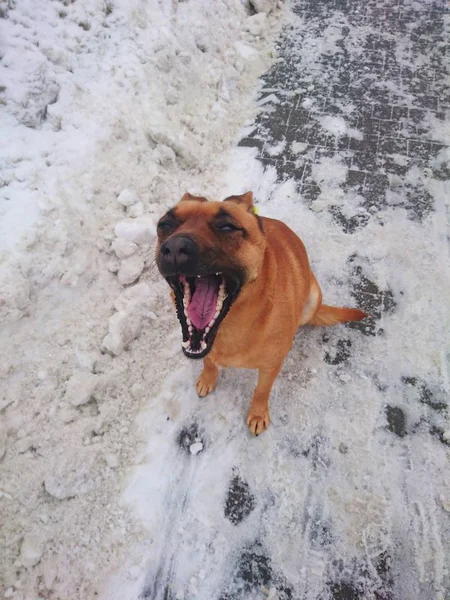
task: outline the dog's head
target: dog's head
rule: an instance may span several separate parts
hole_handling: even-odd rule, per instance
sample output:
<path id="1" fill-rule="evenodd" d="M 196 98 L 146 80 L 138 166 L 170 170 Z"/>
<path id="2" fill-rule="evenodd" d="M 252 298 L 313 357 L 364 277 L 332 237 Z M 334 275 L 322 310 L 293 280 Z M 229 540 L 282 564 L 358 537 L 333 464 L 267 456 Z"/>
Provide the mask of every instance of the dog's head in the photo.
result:
<path id="1" fill-rule="evenodd" d="M 183 340 L 182 345 L 185 355 L 191 358 L 202 358 L 209 353 L 220 325 L 244 286 L 255 280 L 261 269 L 266 244 L 261 219 L 255 215 L 252 192 L 237 196 L 231 196 L 223 202 L 208 201 L 204 198 L 185 194 L 179 203 L 162 217 L 158 224 L 158 240 L 156 255 L 158 268 L 173 290 L 178 318 L 181 325 Z"/>

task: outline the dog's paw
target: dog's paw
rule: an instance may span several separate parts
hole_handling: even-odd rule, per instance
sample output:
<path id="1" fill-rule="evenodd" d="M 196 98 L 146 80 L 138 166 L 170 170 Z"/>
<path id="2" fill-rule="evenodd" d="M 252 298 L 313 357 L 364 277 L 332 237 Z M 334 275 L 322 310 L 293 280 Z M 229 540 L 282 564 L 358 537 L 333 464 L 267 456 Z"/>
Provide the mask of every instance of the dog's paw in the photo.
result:
<path id="1" fill-rule="evenodd" d="M 206 375 L 203 371 L 197 382 L 196 387 L 197 393 L 199 397 L 205 397 L 214 390 L 216 386 L 217 377 L 216 375 L 213 379 L 210 375 Z"/>
<path id="2" fill-rule="evenodd" d="M 247 424 L 249 429 L 251 433 L 257 436 L 268 428 L 270 424 L 269 412 L 267 411 L 262 414 L 260 414 L 250 409 L 247 418 Z"/>

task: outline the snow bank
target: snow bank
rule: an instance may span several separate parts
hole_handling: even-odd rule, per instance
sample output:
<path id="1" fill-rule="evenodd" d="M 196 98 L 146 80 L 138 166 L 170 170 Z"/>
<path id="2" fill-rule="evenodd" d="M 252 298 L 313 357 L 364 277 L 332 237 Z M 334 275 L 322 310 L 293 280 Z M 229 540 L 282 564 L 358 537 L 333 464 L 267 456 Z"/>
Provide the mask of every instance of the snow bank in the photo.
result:
<path id="1" fill-rule="evenodd" d="M 166 376 L 166 350 L 180 352 L 165 282 L 159 279 L 153 264 L 156 219 L 187 190 L 216 195 L 218 175 L 226 166 L 225 150 L 232 144 L 242 124 L 256 113 L 253 96 L 258 77 L 272 61 L 272 36 L 278 25 L 277 11 L 255 20 L 249 6 L 239 0 L 172 2 L 125 0 L 78 0 L 74 2 L 23 1 L 1 3 L 0 36 L 1 43 L 0 89 L 2 145 L 0 151 L 0 321 L 0 360 L 2 425 L 0 431 L 0 510 L 2 559 L 0 569 L 1 592 L 20 600 L 33 597 L 91 598 L 130 544 L 142 539 L 142 527 L 118 503 L 127 466 L 133 463 L 138 440 L 133 425 L 137 410 L 148 397 L 156 394 Z"/>

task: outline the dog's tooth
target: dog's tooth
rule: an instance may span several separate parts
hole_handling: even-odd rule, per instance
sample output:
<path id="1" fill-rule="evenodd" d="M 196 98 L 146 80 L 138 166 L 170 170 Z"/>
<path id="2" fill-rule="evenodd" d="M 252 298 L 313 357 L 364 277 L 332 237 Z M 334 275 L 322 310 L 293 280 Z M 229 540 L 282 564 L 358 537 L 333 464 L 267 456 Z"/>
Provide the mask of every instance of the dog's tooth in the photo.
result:
<path id="1" fill-rule="evenodd" d="M 202 275 L 197 275 L 197 278 L 200 278 L 201 276 Z"/>
<path id="2" fill-rule="evenodd" d="M 219 312 L 222 309 L 223 303 L 222 299 L 219 298 L 217 302 L 216 308 Z"/>
<path id="3" fill-rule="evenodd" d="M 193 334 L 192 333 L 193 331 L 193 326 L 191 325 L 189 325 L 188 328 L 189 333 Z"/>
<path id="4" fill-rule="evenodd" d="M 205 350 L 207 347 L 206 341 L 205 343 L 203 340 L 200 344 L 201 350 Z"/>
<path id="5" fill-rule="evenodd" d="M 205 330 L 205 334 L 209 333 L 210 329 L 210 327 L 206 327 Z"/>
<path id="6" fill-rule="evenodd" d="M 187 348 L 190 346 L 190 342 L 189 340 L 185 342 L 182 342 L 182 347 Z"/>
<path id="7" fill-rule="evenodd" d="M 213 318 L 208 324 L 208 325 L 210 328 L 214 325 L 215 321 L 215 318 Z"/>
<path id="8" fill-rule="evenodd" d="M 214 316 L 214 319 L 217 319 L 220 313 L 220 312 L 221 311 L 217 310 Z"/>
<path id="9" fill-rule="evenodd" d="M 188 316 L 187 311 L 185 311 L 186 320 L 188 327 L 192 325 L 191 321 Z"/>

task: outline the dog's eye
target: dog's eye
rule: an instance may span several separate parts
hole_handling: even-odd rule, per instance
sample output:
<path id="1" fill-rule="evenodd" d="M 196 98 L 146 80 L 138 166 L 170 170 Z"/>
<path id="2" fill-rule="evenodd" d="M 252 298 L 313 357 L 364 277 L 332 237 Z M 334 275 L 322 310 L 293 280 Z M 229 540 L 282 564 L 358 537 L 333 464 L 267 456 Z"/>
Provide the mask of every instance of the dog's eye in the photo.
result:
<path id="1" fill-rule="evenodd" d="M 159 222 L 157 227 L 160 232 L 164 233 L 168 233 L 174 229 L 174 224 L 168 221 L 161 221 L 163 222 Z"/>
<path id="2" fill-rule="evenodd" d="M 230 223 L 229 223 L 218 224 L 217 229 L 221 232 L 228 232 L 237 231 L 240 229 L 234 225 Z"/>

